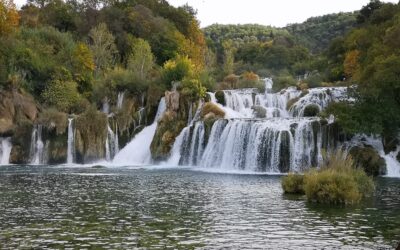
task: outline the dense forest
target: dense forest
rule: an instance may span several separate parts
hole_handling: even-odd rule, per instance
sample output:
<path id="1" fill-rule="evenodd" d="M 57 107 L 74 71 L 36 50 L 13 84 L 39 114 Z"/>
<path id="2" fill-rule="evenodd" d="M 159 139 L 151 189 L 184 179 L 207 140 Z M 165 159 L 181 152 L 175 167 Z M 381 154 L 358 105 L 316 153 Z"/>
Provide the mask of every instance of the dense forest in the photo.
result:
<path id="1" fill-rule="evenodd" d="M 165 90 L 177 87 L 191 100 L 196 100 L 204 96 L 206 91 L 243 87 L 261 87 L 259 77 L 274 77 L 274 88 L 278 90 L 287 86 L 296 86 L 302 89 L 322 86 L 351 85 L 357 86 L 354 94 L 355 102 L 350 104 L 342 103 L 333 105 L 326 112 L 335 114 L 343 127 L 349 132 L 366 132 L 391 135 L 396 134 L 400 123 L 400 91 L 398 86 L 400 65 L 400 8 L 398 4 L 384 3 L 374 0 L 357 12 L 335 14 L 311 18 L 301 24 L 291 24 L 284 28 L 255 25 L 213 25 L 201 30 L 196 19 L 196 11 L 187 5 L 175 9 L 164 0 L 89 1 L 31 0 L 18 11 L 11 0 L 0 0 L 0 89 L 4 91 L 12 90 L 33 96 L 35 102 L 39 104 L 41 113 L 51 114 L 55 112 L 80 114 L 92 109 L 99 109 L 105 101 L 116 104 L 118 92 L 125 92 L 138 96 L 146 93 L 146 102 L 155 106 Z M 8 124 L 2 120 L 0 133 L 5 133 Z"/>

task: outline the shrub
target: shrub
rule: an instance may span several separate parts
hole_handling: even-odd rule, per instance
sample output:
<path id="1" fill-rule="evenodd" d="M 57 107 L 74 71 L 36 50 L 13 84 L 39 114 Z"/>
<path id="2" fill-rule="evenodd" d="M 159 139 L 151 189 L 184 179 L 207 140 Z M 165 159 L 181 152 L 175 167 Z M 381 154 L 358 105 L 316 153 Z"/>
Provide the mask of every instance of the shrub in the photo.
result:
<path id="1" fill-rule="evenodd" d="M 285 193 L 296 194 L 304 194 L 304 187 L 303 189 L 304 181 L 304 176 L 299 174 L 291 173 L 288 174 L 288 175 L 282 178 L 282 187 Z"/>
<path id="2" fill-rule="evenodd" d="M 53 108 L 49 108 L 51 109 L 47 109 L 40 113 L 39 118 L 39 123 L 44 125 L 46 128 L 51 129 L 56 129 L 56 133 L 58 134 L 62 134 L 66 132 L 67 124 L 67 114 L 65 113 L 60 112 Z"/>
<path id="3" fill-rule="evenodd" d="M 307 106 L 306 106 L 304 110 L 303 116 L 306 117 L 312 117 L 317 116 L 320 111 L 320 109 L 318 105 L 312 104 Z"/>
<path id="4" fill-rule="evenodd" d="M 220 90 L 216 92 L 215 95 L 217 102 L 223 105 L 227 104 L 225 102 L 225 95 L 223 91 L 221 90 Z"/>
<path id="5" fill-rule="evenodd" d="M 55 80 L 50 83 L 46 89 L 42 94 L 43 99 L 47 105 L 56 107 L 58 110 L 69 113 L 71 109 L 81 98 L 77 90 L 77 86 L 76 82 L 70 81 Z"/>
<path id="6" fill-rule="evenodd" d="M 365 173 L 362 168 L 357 168 L 352 158 L 341 151 L 337 151 L 335 154 L 324 155 L 323 164 L 319 170 L 313 169 L 306 172 L 302 178 L 297 175 L 290 174 L 282 180 L 282 186 L 286 194 L 287 193 L 300 193 L 304 192 L 308 200 L 312 202 L 335 204 L 354 204 L 359 202 L 364 198 L 370 196 L 373 192 L 375 187 L 372 178 Z"/>

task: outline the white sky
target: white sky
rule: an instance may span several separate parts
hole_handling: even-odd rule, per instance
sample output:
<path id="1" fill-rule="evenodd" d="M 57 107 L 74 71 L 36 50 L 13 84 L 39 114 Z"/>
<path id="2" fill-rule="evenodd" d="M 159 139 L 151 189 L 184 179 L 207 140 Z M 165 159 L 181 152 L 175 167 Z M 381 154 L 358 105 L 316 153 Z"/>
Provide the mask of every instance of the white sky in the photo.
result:
<path id="1" fill-rule="evenodd" d="M 361 9 L 361 7 L 369 3 L 369 0 L 167 0 L 171 5 L 180 6 L 187 3 L 198 11 L 197 17 L 201 23 L 201 28 L 215 23 L 226 24 L 235 24 L 254 23 L 282 27 L 289 23 L 296 23 L 305 21 L 309 17 L 327 14 L 352 11 Z M 384 1 L 389 2 L 397 3 L 398 0 Z"/>
<path id="2" fill-rule="evenodd" d="M 358 10 L 369 2 L 369 0 L 167 0 L 171 5 L 180 6 L 187 3 L 198 11 L 197 18 L 200 20 L 202 28 L 214 23 L 227 24 L 235 24 L 254 23 L 282 27 L 289 23 L 296 23 L 305 21 L 309 17 L 333 13 L 353 11 Z M 27 1 L 25 0 L 14 0 L 17 6 L 20 7 Z M 397 3 L 399 0 L 388 0 L 384 2 L 390 2 Z"/>

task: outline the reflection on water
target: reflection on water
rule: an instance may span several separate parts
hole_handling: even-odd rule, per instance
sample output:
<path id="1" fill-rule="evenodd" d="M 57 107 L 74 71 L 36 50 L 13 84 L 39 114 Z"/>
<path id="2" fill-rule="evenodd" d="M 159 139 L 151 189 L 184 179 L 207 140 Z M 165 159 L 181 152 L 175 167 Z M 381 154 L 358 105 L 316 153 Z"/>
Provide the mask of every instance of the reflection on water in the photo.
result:
<path id="1" fill-rule="evenodd" d="M 282 195 L 279 177 L 254 175 L 231 175 L 172 169 L 101 169 L 34 167 L 1 167 L 0 172 L 0 246 L 5 249 L 26 248 L 58 248 L 133 249 L 191 249 L 195 248 L 262 249 L 270 248 L 289 249 L 341 248 L 358 249 L 386 247 L 393 248 L 400 238 L 400 179 L 378 179 L 378 198 L 372 199 L 357 207 L 345 208 L 326 206 L 308 205 L 303 198 Z"/>

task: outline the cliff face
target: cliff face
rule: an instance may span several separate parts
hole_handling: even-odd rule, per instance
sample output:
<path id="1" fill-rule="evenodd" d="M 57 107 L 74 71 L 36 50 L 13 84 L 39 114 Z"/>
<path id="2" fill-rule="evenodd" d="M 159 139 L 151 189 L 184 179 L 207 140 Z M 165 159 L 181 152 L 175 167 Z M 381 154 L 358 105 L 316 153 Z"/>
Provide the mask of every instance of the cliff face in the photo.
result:
<path id="1" fill-rule="evenodd" d="M 165 160 L 169 157 L 171 149 L 174 143 L 176 138 L 182 130 L 188 123 L 189 112 L 193 112 L 194 109 L 190 110 L 191 102 L 183 95 L 177 91 L 166 91 L 165 94 L 166 107 L 166 111 L 159 121 L 155 135 L 151 144 L 151 148 L 152 158 L 156 161 L 161 161 Z"/>
<path id="2" fill-rule="evenodd" d="M 33 97 L 27 94 L 16 91 L 0 91 L 0 136 L 12 135 L 14 131 L 20 122 L 34 122 L 38 115 L 38 109 Z"/>

